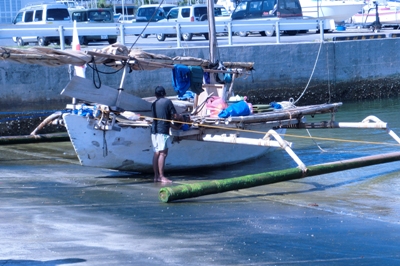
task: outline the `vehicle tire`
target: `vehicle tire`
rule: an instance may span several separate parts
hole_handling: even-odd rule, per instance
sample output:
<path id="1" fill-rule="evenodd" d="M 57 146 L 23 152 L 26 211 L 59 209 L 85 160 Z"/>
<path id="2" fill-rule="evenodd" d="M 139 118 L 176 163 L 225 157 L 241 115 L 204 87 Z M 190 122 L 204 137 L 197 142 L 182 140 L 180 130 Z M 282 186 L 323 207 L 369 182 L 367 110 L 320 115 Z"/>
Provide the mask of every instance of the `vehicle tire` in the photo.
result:
<path id="1" fill-rule="evenodd" d="M 147 38 L 149 35 L 150 34 L 141 34 L 141 38 Z"/>
<path id="2" fill-rule="evenodd" d="M 289 30 L 284 32 L 287 33 L 285 34 L 292 36 L 297 35 L 298 31 L 296 30 Z"/>
<path id="3" fill-rule="evenodd" d="M 209 33 L 203 33 L 203 37 L 204 36 L 206 40 L 209 40 Z"/>
<path id="4" fill-rule="evenodd" d="M 22 38 L 17 38 L 17 45 L 20 46 L 24 46 L 28 43 L 23 42 Z"/>
<path id="5" fill-rule="evenodd" d="M 166 35 L 164 34 L 156 34 L 156 37 L 158 41 L 164 41 L 166 39 Z"/>
<path id="6" fill-rule="evenodd" d="M 266 36 L 270 37 L 275 36 L 276 36 L 276 31 L 275 30 L 273 31 L 265 31 Z"/>
<path id="7" fill-rule="evenodd" d="M 108 43 L 111 44 L 113 44 L 117 42 L 117 39 L 115 38 L 110 38 L 112 39 L 108 39 Z M 87 41 L 86 46 L 88 43 Z"/>
<path id="8" fill-rule="evenodd" d="M 81 45 L 88 45 L 89 43 L 88 39 L 84 36 L 80 36 L 82 37 L 79 37 L 79 41 Z"/>
<path id="9" fill-rule="evenodd" d="M 72 38 L 65 38 L 64 43 L 65 41 L 65 45 L 69 45 L 70 46 L 72 42 Z"/>
<path id="10" fill-rule="evenodd" d="M 186 33 L 182 34 L 182 39 L 185 41 L 191 41 L 193 36 L 193 34 L 191 33 Z"/>
<path id="11" fill-rule="evenodd" d="M 259 32 L 261 36 L 267 36 L 267 35 L 265 31 L 261 31 Z"/>
<path id="12" fill-rule="evenodd" d="M 239 36 L 242 37 L 247 37 L 248 36 L 248 32 L 246 31 L 242 31 L 238 32 Z"/>
<path id="13" fill-rule="evenodd" d="M 43 37 L 38 37 L 38 45 L 41 46 L 48 46 L 49 44 L 49 42 Z"/>

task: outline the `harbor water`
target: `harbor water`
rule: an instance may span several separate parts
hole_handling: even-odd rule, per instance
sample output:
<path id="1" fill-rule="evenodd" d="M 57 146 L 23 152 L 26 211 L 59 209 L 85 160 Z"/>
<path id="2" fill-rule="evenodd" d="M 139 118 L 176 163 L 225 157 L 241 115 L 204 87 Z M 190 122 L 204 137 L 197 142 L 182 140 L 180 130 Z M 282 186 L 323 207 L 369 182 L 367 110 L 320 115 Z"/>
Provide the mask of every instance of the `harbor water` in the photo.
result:
<path id="1" fill-rule="evenodd" d="M 388 163 L 217 194 L 183 200 L 167 204 L 158 201 L 158 192 L 164 185 L 153 182 L 153 175 L 91 168 L 80 166 L 70 142 L 0 145 L 0 235 L 0 264 L 11 265 L 257 265 L 398 265 L 400 261 L 400 162 Z M 285 139 L 293 143 L 292 148 L 306 166 L 397 151 L 400 147 L 383 129 L 314 129 L 306 130 L 288 129 Z M 167 171 L 167 176 L 174 181 L 168 186 L 234 177 L 296 167 L 296 163 L 282 150 L 277 150 L 256 160 L 228 167 L 173 173 Z M 342 104 L 335 116 L 337 122 L 359 122 L 372 114 L 385 122 L 400 136 L 399 99 L 387 99 Z M 316 122 L 330 119 L 330 115 L 318 115 L 307 120 Z"/>

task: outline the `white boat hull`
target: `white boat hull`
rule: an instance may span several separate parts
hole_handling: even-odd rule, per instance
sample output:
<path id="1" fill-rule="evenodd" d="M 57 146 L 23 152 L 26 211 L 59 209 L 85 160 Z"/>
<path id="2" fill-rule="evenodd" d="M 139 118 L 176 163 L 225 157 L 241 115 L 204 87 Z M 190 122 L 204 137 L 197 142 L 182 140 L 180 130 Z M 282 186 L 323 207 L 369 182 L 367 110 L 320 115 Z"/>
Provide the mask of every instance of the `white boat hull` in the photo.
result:
<path id="1" fill-rule="evenodd" d="M 365 4 L 362 2 L 353 2 L 331 1 L 318 1 L 300 0 L 301 6 L 302 6 L 303 16 L 312 17 L 314 18 L 333 19 L 336 24 L 340 23 L 350 18 L 359 11 L 360 11 Z"/>
<path id="2" fill-rule="evenodd" d="M 105 131 L 94 129 L 95 120 L 81 116 L 69 114 L 65 114 L 63 117 L 70 138 L 81 164 L 85 166 L 107 168 L 111 169 L 144 172 L 152 172 L 152 162 L 153 152 L 151 143 L 150 130 L 150 126 L 136 127 L 122 127 L 120 131 L 111 130 Z M 257 158 L 276 148 L 265 147 L 250 145 L 229 144 L 191 140 L 183 140 L 174 143 L 169 152 L 166 163 L 166 171 L 170 171 L 185 170 L 195 168 L 206 168 L 233 164 Z M 252 125 L 252 130 L 257 131 L 266 132 L 271 128 L 264 123 Z M 240 137 L 244 137 L 262 139 L 263 135 L 255 133 L 244 133 L 240 132 Z M 276 130 L 280 134 L 285 134 L 285 129 Z M 226 133 L 231 133 L 225 130 L 221 130 L 220 134 Z M 239 133 L 232 130 L 231 134 Z"/>
<path id="3" fill-rule="evenodd" d="M 400 24 L 400 7 L 379 7 L 378 10 L 379 20 L 381 24 Z M 361 24 L 370 24 L 376 21 L 376 10 L 374 9 L 370 9 L 369 11 L 367 10 L 363 13 L 358 13 L 353 16 L 352 17 L 352 23 Z"/>

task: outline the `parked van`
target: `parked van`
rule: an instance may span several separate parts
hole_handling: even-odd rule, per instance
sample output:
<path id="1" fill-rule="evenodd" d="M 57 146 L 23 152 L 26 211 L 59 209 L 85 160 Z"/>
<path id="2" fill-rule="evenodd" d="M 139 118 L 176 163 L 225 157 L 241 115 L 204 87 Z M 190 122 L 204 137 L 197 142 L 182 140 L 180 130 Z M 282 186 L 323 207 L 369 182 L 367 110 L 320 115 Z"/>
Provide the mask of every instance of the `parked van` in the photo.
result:
<path id="1" fill-rule="evenodd" d="M 76 9 L 70 10 L 70 13 L 72 21 L 76 21 L 78 23 L 114 23 L 113 9 L 109 8 L 93 8 L 89 9 Z M 87 45 L 91 42 L 95 42 L 108 41 L 109 44 L 114 44 L 117 40 L 118 35 L 92 35 L 90 36 L 79 36 L 80 44 Z"/>
<path id="2" fill-rule="evenodd" d="M 58 26 L 60 25 L 71 26 L 71 21 L 67 6 L 63 4 L 42 4 L 40 5 L 31 5 L 21 9 L 13 20 L 12 23 L 16 25 L 49 25 Z M 59 36 L 16 36 L 18 37 L 13 37 L 13 41 L 17 43 L 20 47 L 31 43 L 37 43 L 41 46 L 46 46 L 51 43 L 55 43 L 60 44 Z M 72 40 L 72 36 L 65 36 L 65 44 L 70 45 Z"/>
<path id="3" fill-rule="evenodd" d="M 167 13 L 166 19 L 158 22 L 161 23 L 168 21 L 171 22 L 191 22 L 204 21 L 208 19 L 207 14 L 207 5 L 203 4 L 196 4 L 189 6 L 183 6 L 172 8 L 168 14 Z M 215 21 L 230 21 L 231 19 L 229 14 L 223 6 L 214 5 L 214 9 Z M 196 33 L 198 34 L 186 33 L 182 34 L 182 39 L 186 41 L 190 41 L 194 35 L 203 35 L 207 41 L 209 37 L 208 31 L 204 33 Z M 156 36 L 159 41 L 164 41 L 166 37 L 176 37 L 176 34 L 157 34 Z"/>
<path id="4" fill-rule="evenodd" d="M 250 19 L 271 18 L 283 19 L 288 18 L 298 18 L 303 16 L 301 6 L 299 0 L 242 0 L 236 7 L 231 16 L 232 20 Z M 259 33 L 263 36 L 274 34 L 267 32 L 263 31 Z M 243 37 L 247 36 L 249 32 L 239 32 L 239 35 Z M 292 35 L 298 34 L 297 31 L 288 31 L 285 33 Z"/>
<path id="5" fill-rule="evenodd" d="M 232 20 L 245 19 L 249 19 L 271 17 L 285 18 L 296 17 L 303 17 L 302 10 L 299 0 L 242 0 L 235 9 L 232 13 Z"/>
<path id="6" fill-rule="evenodd" d="M 156 22 L 165 18 L 166 18 L 167 13 L 174 7 L 176 7 L 176 5 L 170 4 L 161 4 L 163 5 L 155 4 L 152 4 L 148 5 L 143 5 L 138 8 L 136 15 L 136 22 Z"/>
<path id="7" fill-rule="evenodd" d="M 143 5 L 138 8 L 136 15 L 136 22 L 156 22 L 166 18 L 167 13 L 173 8 L 177 6 L 176 5 L 170 4 L 161 4 L 163 5 L 155 4 L 150 4 L 148 5 Z M 141 37 L 143 38 L 147 38 L 150 34 L 142 34 Z"/>

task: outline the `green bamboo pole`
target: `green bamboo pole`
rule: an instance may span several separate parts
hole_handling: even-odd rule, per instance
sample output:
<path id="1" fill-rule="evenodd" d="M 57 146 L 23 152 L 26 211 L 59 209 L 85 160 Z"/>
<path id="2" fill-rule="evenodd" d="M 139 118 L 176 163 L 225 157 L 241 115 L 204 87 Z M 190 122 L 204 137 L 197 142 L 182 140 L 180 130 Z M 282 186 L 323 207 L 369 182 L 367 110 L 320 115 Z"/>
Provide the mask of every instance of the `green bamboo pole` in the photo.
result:
<path id="1" fill-rule="evenodd" d="M 69 137 L 67 133 L 51 133 L 47 134 L 33 135 L 9 136 L 4 136 L 0 137 L 0 144 L 21 144 L 26 143 L 47 142 L 68 141 L 70 141 Z"/>
<path id="2" fill-rule="evenodd" d="M 289 169 L 244 176 L 239 177 L 188 184 L 161 188 L 159 192 L 159 200 L 166 203 L 177 200 L 202 196 L 247 188 L 264 185 L 312 176 L 330 173 L 362 167 L 378 164 L 391 162 L 400 160 L 400 152 L 392 153 L 370 156 L 347 160 L 340 161 L 307 167 L 307 170 L 304 174 L 299 168 L 293 168 Z"/>

